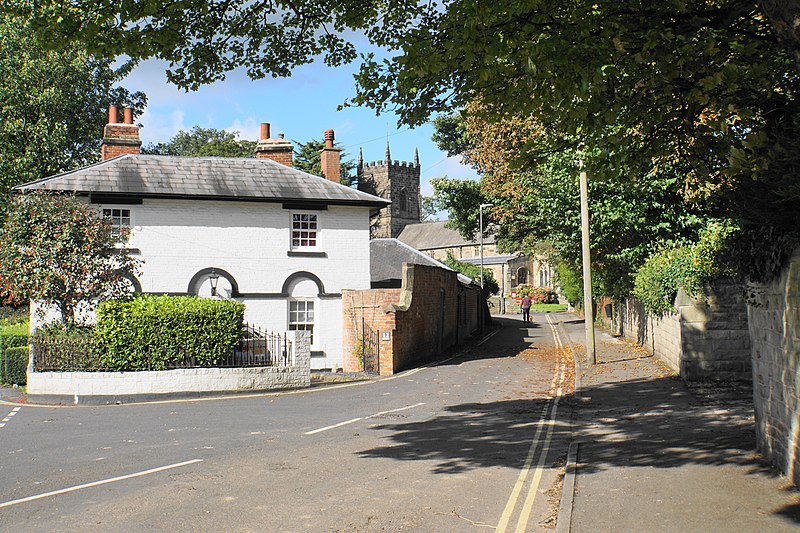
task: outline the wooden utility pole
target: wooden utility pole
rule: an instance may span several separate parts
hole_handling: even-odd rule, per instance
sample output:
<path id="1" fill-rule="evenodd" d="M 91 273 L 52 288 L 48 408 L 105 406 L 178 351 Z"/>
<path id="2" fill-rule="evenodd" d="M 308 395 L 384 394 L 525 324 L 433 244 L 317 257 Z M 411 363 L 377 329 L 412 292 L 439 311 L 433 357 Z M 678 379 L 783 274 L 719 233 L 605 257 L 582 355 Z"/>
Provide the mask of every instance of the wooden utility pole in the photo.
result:
<path id="1" fill-rule="evenodd" d="M 583 280 L 585 326 L 586 346 L 587 362 L 592 365 L 596 364 L 595 336 L 594 331 L 594 321 L 592 301 L 592 293 L 590 247 L 589 217 L 588 202 L 588 180 L 587 173 L 584 169 L 584 163 L 581 159 L 579 165 L 581 170 L 580 175 L 580 198 L 581 208 L 582 242 Z"/>

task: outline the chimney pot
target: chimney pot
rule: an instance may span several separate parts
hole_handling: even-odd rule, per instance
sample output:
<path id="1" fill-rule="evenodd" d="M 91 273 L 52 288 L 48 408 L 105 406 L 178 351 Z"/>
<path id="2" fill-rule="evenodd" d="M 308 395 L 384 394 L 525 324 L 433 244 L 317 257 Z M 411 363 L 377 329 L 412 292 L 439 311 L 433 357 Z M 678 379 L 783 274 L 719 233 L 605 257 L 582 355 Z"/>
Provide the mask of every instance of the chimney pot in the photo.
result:
<path id="1" fill-rule="evenodd" d="M 270 138 L 270 124 L 268 123 L 261 123 L 260 132 L 260 139 L 262 140 L 266 140 Z"/>
<path id="2" fill-rule="evenodd" d="M 129 107 L 125 107 L 124 110 L 124 123 L 127 124 L 133 124 L 133 109 Z"/>
<path id="3" fill-rule="evenodd" d="M 112 105 L 109 106 L 108 115 L 108 122 L 109 124 L 113 124 L 118 122 L 118 110 L 116 106 Z"/>
<path id="4" fill-rule="evenodd" d="M 328 148 L 333 148 L 334 144 L 334 131 L 333 129 L 329 129 L 324 132 L 325 147 Z"/>
<path id="5" fill-rule="evenodd" d="M 278 136 L 279 139 L 283 139 L 285 138 L 285 134 L 283 133 L 279 133 Z"/>

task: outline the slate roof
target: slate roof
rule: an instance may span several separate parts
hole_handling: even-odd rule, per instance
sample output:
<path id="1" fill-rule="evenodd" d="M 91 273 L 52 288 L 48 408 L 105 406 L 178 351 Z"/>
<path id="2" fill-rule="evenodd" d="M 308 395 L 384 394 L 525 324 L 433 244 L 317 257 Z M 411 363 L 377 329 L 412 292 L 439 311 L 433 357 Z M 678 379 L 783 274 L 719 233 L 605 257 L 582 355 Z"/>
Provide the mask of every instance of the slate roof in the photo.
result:
<path id="1" fill-rule="evenodd" d="M 15 187 L 14 191 L 45 190 L 90 194 L 164 198 L 185 198 L 265 201 L 301 201 L 340 205 L 362 205 L 381 207 L 388 205 L 389 201 L 267 159 L 250 158 L 189 157 L 132 154 L 120 156 L 95 164 Z"/>
<path id="2" fill-rule="evenodd" d="M 401 280 L 403 263 L 419 264 L 437 267 L 452 271 L 452 269 L 443 263 L 419 251 L 396 239 L 374 239 L 370 241 L 370 260 L 371 282 L 380 282 L 390 280 Z M 458 273 L 459 281 L 468 285 L 472 280 L 468 277 Z"/>
<path id="3" fill-rule="evenodd" d="M 480 243 L 476 240 L 467 240 L 463 239 L 457 230 L 445 227 L 446 221 L 439 221 L 407 225 L 398 236 L 399 240 L 418 250 L 425 250 L 443 248 L 466 246 L 473 246 Z M 484 238 L 484 244 L 493 244 L 495 241 L 494 235 L 490 234 Z"/>

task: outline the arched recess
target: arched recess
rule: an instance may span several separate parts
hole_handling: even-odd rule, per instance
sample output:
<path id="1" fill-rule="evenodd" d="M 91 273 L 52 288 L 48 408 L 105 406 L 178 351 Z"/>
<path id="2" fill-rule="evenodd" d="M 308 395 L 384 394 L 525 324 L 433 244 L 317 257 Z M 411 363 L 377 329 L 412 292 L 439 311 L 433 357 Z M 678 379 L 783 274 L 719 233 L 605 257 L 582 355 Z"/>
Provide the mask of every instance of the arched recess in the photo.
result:
<path id="1" fill-rule="evenodd" d="M 523 267 L 522 267 L 517 270 L 517 284 L 519 285 L 528 283 L 528 269 Z"/>
<path id="2" fill-rule="evenodd" d="M 191 296 L 196 296 L 201 286 L 209 277 L 212 271 L 222 279 L 225 279 L 230 285 L 231 297 L 239 297 L 239 289 L 238 284 L 233 276 L 223 269 L 215 267 L 210 267 L 198 271 L 191 279 L 188 286 L 187 294 Z"/>
<path id="3" fill-rule="evenodd" d="M 325 291 L 323 283 L 315 274 L 305 271 L 298 271 L 287 277 L 282 286 L 281 293 L 285 295 L 291 295 L 293 285 L 297 282 L 306 279 L 310 280 L 316 284 L 318 292 L 318 295 L 324 295 Z"/>
<path id="4" fill-rule="evenodd" d="M 138 294 L 142 294 L 142 288 L 141 284 L 138 279 L 134 276 L 130 274 L 123 274 L 121 277 L 129 282 L 133 293 Z"/>

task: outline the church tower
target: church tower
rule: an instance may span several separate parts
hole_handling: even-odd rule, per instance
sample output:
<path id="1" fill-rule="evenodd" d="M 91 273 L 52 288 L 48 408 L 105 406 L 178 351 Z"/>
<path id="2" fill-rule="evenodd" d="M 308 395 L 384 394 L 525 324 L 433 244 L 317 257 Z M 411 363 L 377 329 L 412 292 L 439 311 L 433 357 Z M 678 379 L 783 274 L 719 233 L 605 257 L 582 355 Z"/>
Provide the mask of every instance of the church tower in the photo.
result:
<path id="1" fill-rule="evenodd" d="M 362 150 L 359 154 L 357 169 L 359 190 L 392 201 L 391 205 L 380 210 L 371 220 L 371 238 L 396 238 L 406 225 L 420 223 L 420 168 L 418 150 L 416 151 L 413 163 L 392 161 L 388 141 L 384 160 L 379 162 L 364 163 Z"/>

